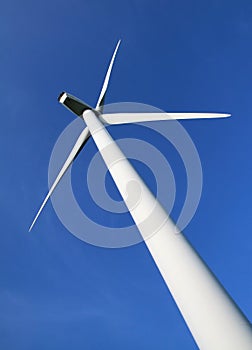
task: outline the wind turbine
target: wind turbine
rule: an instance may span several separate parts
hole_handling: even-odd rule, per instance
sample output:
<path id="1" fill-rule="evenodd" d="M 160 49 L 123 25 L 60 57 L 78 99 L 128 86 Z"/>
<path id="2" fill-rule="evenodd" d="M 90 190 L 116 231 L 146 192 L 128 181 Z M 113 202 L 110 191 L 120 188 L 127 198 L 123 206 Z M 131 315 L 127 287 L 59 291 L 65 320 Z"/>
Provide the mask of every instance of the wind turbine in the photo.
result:
<path id="1" fill-rule="evenodd" d="M 252 349 L 252 333 L 250 323 L 216 278 L 176 226 L 121 151 L 106 129 L 104 124 L 119 124 L 146 121 L 181 119 L 221 118 L 231 116 L 227 114 L 197 113 L 103 113 L 104 102 L 111 72 L 120 41 L 118 42 L 109 65 L 101 91 L 95 109 L 75 97 L 65 92 L 59 96 L 59 102 L 85 121 L 86 126 L 79 136 L 43 202 L 30 227 L 30 232 L 45 205 L 59 182 L 89 137 L 92 136 L 111 175 L 164 280 L 168 287 L 198 346 L 202 350 L 235 350 L 239 349 L 246 350 Z M 134 198 L 128 195 L 128 183 L 134 183 L 141 191 L 141 198 Z"/>

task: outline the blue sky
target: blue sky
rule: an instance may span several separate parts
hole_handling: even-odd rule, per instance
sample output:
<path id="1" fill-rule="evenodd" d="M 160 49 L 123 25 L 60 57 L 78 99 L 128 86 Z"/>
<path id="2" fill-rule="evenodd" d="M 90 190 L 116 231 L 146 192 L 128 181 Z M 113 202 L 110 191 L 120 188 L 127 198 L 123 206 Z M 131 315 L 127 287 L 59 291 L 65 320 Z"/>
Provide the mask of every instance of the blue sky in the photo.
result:
<path id="1" fill-rule="evenodd" d="M 144 244 L 122 249 L 107 249 L 91 246 L 77 239 L 63 227 L 49 202 L 32 232 L 28 234 L 28 228 L 35 212 L 47 190 L 47 174 L 50 155 L 55 142 L 62 131 L 75 117 L 57 103 L 57 96 L 63 89 L 73 93 L 92 105 L 96 102 L 108 62 L 118 38 L 122 40 L 107 96 L 107 103 L 127 101 L 150 104 L 164 110 L 228 112 L 233 116 L 227 120 L 181 122 L 195 142 L 202 162 L 204 181 L 202 197 L 197 213 L 184 233 L 251 321 L 252 317 L 251 246 L 251 184 L 252 168 L 250 158 L 252 146 L 251 132 L 252 22 L 252 5 L 250 1 L 126 1 L 38 1 L 6 1 L 1 5 L 0 36 L 1 48 L 0 75 L 2 124 L 0 131 L 2 168 L 1 175 L 0 296 L 0 344 L 3 349 L 98 349 L 197 349 L 195 344 Z M 115 138 L 139 132 L 136 125 L 111 127 L 111 133 Z M 89 140 L 76 165 L 76 169 L 89 160 L 95 151 L 93 141 Z M 155 138 L 152 142 L 162 150 L 162 140 Z M 113 183 L 108 181 L 109 191 L 114 192 Z M 175 180 L 183 182 L 183 173 Z"/>

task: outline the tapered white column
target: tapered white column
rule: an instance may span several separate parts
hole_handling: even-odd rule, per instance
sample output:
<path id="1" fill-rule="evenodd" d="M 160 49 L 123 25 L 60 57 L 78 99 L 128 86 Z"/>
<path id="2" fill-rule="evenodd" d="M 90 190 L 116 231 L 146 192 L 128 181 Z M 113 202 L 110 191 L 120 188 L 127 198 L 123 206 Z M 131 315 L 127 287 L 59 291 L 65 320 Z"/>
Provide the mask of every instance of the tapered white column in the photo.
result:
<path id="1" fill-rule="evenodd" d="M 248 321 L 217 280 L 188 242 L 182 234 L 178 232 L 175 225 L 128 161 L 102 124 L 91 110 L 84 112 L 83 117 L 100 152 L 143 238 L 170 291 L 186 322 L 197 344 L 201 350 L 252 350 L 252 331 Z"/>

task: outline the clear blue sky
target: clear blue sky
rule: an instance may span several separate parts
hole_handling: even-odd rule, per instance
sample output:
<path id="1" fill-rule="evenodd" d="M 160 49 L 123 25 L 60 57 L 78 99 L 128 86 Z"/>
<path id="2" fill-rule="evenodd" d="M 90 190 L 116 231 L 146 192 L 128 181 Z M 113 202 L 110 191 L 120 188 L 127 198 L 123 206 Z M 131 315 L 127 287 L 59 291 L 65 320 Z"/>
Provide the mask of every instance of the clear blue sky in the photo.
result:
<path id="1" fill-rule="evenodd" d="M 252 125 L 251 86 L 252 70 L 252 1 L 126 1 L 22 1 L 12 0 L 1 4 L 0 25 L 1 56 L 0 60 L 1 114 L 1 223 L 0 246 L 0 347 L 5 350 L 56 349 L 146 349 L 197 349 L 195 344 L 144 244 L 117 250 L 94 247 L 75 238 L 62 226 L 49 202 L 32 232 L 27 231 L 35 212 L 47 190 L 47 171 L 51 151 L 59 134 L 75 117 L 58 104 L 57 97 L 62 90 L 68 90 L 94 106 L 113 49 L 119 37 L 123 40 L 114 69 L 107 97 L 107 103 L 126 101 L 148 103 L 164 110 L 228 112 L 233 116 L 227 120 L 205 121 L 187 121 L 182 123 L 194 141 L 201 158 L 204 177 L 203 194 L 196 215 L 185 231 L 186 235 L 250 320 L 252 319 L 252 268 L 251 207 L 252 177 L 251 154 L 252 144 L 251 131 Z M 136 130 L 134 126 L 119 126 L 112 129 L 115 138 Z M 91 139 L 87 145 L 86 152 L 96 152 Z M 162 141 L 154 139 L 157 146 Z"/>

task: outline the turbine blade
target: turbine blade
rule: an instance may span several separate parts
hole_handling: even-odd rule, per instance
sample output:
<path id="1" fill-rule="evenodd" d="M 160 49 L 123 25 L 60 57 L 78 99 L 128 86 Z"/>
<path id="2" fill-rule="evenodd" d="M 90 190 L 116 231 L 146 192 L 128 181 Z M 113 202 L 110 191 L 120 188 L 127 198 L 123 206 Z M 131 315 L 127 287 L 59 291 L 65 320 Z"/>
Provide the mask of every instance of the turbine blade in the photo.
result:
<path id="1" fill-rule="evenodd" d="M 114 113 L 102 114 L 100 117 L 105 123 L 110 124 L 121 124 L 132 123 L 152 121 L 171 120 L 175 120 L 198 119 L 222 118 L 231 116 L 228 114 L 206 113 L 168 113 L 164 112 L 158 113 L 151 113 L 148 112 L 144 113 Z"/>
<path id="2" fill-rule="evenodd" d="M 89 129 L 86 127 L 81 133 L 78 138 L 75 144 L 67 158 L 64 164 L 56 178 L 44 200 L 35 217 L 29 229 L 29 233 L 30 232 L 38 218 L 45 205 L 56 187 L 67 170 L 75 158 L 82 147 L 88 139 L 90 135 Z"/>
<path id="3" fill-rule="evenodd" d="M 105 78 L 103 84 L 102 89 L 99 96 L 98 101 L 96 105 L 96 109 L 99 109 L 104 103 L 105 96 L 109 81 L 112 69 L 116 54 L 120 44 L 121 40 L 119 40 L 117 44 L 110 62 Z"/>

